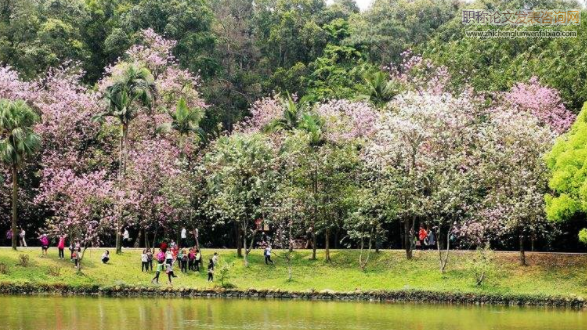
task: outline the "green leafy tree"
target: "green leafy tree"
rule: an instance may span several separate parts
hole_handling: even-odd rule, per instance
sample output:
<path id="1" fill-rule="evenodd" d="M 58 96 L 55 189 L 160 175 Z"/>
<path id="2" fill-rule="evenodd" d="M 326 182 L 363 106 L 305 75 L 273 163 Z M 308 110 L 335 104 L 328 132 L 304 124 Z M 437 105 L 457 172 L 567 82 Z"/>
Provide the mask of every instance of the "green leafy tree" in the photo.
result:
<path id="1" fill-rule="evenodd" d="M 272 164 L 273 160 L 273 153 L 270 146 L 261 135 L 257 134 L 250 135 L 237 133 L 231 136 L 220 138 L 214 145 L 212 149 L 206 156 L 205 162 L 208 173 L 208 183 L 211 194 L 210 202 L 211 206 L 210 216 L 225 222 L 234 222 L 239 230 L 237 240 L 241 239 L 245 250 L 244 257 L 244 265 L 248 267 L 248 256 L 254 245 L 254 241 L 258 228 L 255 224 L 255 220 L 265 218 L 268 197 L 273 189 L 274 183 L 275 171 Z"/>
<path id="2" fill-rule="evenodd" d="M 12 221 L 11 225 L 12 231 L 12 247 L 15 251 L 18 237 L 17 226 L 18 190 L 18 172 L 28 158 L 32 156 L 40 146 L 41 138 L 33 130 L 34 125 L 38 122 L 39 118 L 37 114 L 22 100 L 13 101 L 2 99 L 0 101 L 0 159 L 6 166 L 10 168 L 12 176 Z"/>
<path id="3" fill-rule="evenodd" d="M 585 214 L 587 209 L 587 107 L 586 105 L 578 116 L 575 122 L 568 133 L 559 137 L 551 151 L 547 154 L 546 158 L 547 164 L 551 172 L 551 176 L 549 182 L 549 186 L 552 192 L 546 195 L 546 212 L 548 220 L 557 221 L 567 221 L 577 214 Z"/>

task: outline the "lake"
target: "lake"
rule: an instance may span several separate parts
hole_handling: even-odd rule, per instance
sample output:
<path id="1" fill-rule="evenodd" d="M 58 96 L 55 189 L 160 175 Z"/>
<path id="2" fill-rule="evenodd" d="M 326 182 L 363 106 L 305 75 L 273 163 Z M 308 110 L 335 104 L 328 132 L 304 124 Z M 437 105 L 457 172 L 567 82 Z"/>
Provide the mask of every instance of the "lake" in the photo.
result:
<path id="1" fill-rule="evenodd" d="M 257 329 L 368 330 L 375 329 L 406 330 L 568 330 L 587 329 L 587 313 L 580 311 L 545 308 L 493 307 L 374 303 L 362 302 L 287 301 L 269 300 L 243 300 L 160 298 L 109 298 L 34 296 L 30 297 L 16 296 L 0 296 L 0 329 L 40 330 L 45 329 L 77 329 L 84 330 L 107 329 L 130 329 L 135 330 L 160 329 Z"/>

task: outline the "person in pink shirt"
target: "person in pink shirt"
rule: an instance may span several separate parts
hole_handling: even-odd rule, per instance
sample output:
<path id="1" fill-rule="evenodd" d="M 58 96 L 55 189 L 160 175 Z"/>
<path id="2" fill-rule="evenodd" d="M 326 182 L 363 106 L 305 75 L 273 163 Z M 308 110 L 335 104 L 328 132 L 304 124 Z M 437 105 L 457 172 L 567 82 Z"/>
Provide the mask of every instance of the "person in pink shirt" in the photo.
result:
<path id="1" fill-rule="evenodd" d="M 49 247 L 49 240 L 46 234 L 42 234 L 39 239 L 40 239 L 41 244 L 42 248 L 42 254 L 43 256 L 47 256 L 47 251 Z"/>
<path id="2" fill-rule="evenodd" d="M 57 245 L 59 253 L 59 259 L 64 259 L 64 255 L 65 241 L 65 235 L 60 235 L 62 236 L 59 236 L 58 244 Z"/>
<path id="3" fill-rule="evenodd" d="M 161 263 L 165 261 L 165 252 L 161 249 L 160 248 L 159 252 L 158 252 L 156 257 L 158 262 Z"/>

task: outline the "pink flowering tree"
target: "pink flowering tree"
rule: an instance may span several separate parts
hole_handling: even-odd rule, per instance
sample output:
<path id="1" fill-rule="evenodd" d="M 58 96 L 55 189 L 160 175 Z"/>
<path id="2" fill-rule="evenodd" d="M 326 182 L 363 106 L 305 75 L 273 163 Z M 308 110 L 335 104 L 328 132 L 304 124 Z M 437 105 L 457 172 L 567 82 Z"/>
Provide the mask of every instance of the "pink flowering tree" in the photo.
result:
<path id="1" fill-rule="evenodd" d="M 435 65 L 431 60 L 423 58 L 421 55 L 416 55 L 409 49 L 401 53 L 401 63 L 393 63 L 383 69 L 389 73 L 391 80 L 398 83 L 406 90 L 416 91 L 434 94 L 443 94 L 451 89 L 450 83 L 451 77 L 447 67 Z"/>
<path id="2" fill-rule="evenodd" d="M 557 90 L 540 84 L 538 77 L 534 76 L 526 83 L 521 82 L 514 85 L 510 91 L 505 93 L 504 97 L 509 106 L 516 110 L 529 113 L 536 117 L 541 125 L 547 125 L 558 134 L 562 134 L 568 130 L 574 121 L 576 117 L 573 113 L 566 108 Z"/>
<path id="3" fill-rule="evenodd" d="M 108 134 L 100 135 L 100 126 L 91 120 L 93 115 L 100 110 L 100 96 L 88 90 L 81 83 L 82 73 L 71 66 L 66 65 L 60 68 L 50 69 L 46 75 L 35 83 L 31 101 L 41 114 L 41 122 L 36 128 L 44 141 L 41 159 L 41 180 L 38 194 L 35 199 L 36 204 L 48 210 L 49 216 L 47 224 L 49 232 L 57 235 L 66 234 L 72 239 L 79 240 L 83 247 L 96 246 L 100 243 L 99 237 L 111 221 L 113 184 L 112 175 L 109 171 L 113 154 L 110 147 Z"/>
<path id="4" fill-rule="evenodd" d="M 114 186 L 113 182 L 107 180 L 107 173 L 100 171 L 85 175 L 76 175 L 73 170 L 56 172 L 51 178 L 52 182 L 51 186 L 46 186 L 38 198 L 50 206 L 54 214 L 47 221 L 47 229 L 50 235 L 59 236 L 68 236 L 72 242 L 79 242 L 82 249 L 79 260 L 78 271 L 82 269 L 82 261 L 87 248 L 99 246 L 103 235 L 107 234 L 111 220 L 114 216 L 114 204 L 112 199 Z"/>
<path id="5" fill-rule="evenodd" d="M 188 168 L 180 167 L 179 154 L 187 155 L 197 151 L 197 141 L 186 139 L 186 130 L 169 130 L 162 136 L 160 127 L 174 127 L 179 125 L 180 110 L 205 109 L 205 104 L 198 94 L 199 77 L 181 68 L 171 53 L 176 41 L 168 40 L 156 34 L 151 30 L 144 30 L 142 34 L 142 43 L 131 47 L 117 64 L 107 69 L 105 78 L 100 82 L 99 90 L 109 96 L 112 113 L 118 118 L 117 113 L 125 114 L 117 122 L 105 121 L 104 131 L 112 130 L 113 125 L 122 125 L 118 175 L 119 197 L 117 198 L 119 217 L 116 224 L 118 242 L 121 228 L 126 225 L 137 225 L 141 230 L 142 235 L 146 238 L 145 228 L 167 228 L 177 217 L 161 189 L 181 171 L 187 171 Z M 126 86 L 136 86 L 141 88 L 132 89 L 137 92 L 133 100 L 129 100 L 124 108 L 132 111 L 120 111 L 116 101 L 125 94 Z M 118 77 L 129 77 L 128 70 L 146 74 L 136 74 L 136 79 L 122 79 Z M 200 111 L 195 112 L 198 123 L 201 116 Z M 193 128 L 196 123 L 189 122 L 186 127 Z M 112 91 L 122 91 L 112 97 Z"/>
<path id="6" fill-rule="evenodd" d="M 490 221 L 484 227 L 496 229 L 496 235 L 513 234 L 519 238 L 520 262 L 521 266 L 526 264 L 525 251 L 525 243 L 529 237 L 533 237 L 544 225 L 546 221 L 544 196 L 548 188 L 548 171 L 544 157 L 551 148 L 557 133 L 548 126 L 543 126 L 539 119 L 528 113 L 518 112 L 514 109 L 502 109 L 493 112 L 489 120 L 489 127 L 484 133 L 484 160 L 478 168 L 480 179 L 488 190 L 481 209 L 481 222 Z"/>

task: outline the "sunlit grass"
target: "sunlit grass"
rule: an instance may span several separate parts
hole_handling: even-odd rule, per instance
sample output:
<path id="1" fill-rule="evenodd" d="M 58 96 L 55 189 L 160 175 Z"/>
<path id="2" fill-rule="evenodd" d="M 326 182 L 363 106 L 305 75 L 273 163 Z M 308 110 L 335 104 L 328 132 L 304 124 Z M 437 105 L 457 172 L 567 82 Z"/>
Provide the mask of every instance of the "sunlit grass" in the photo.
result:
<path id="1" fill-rule="evenodd" d="M 417 251 L 413 260 L 407 261 L 402 251 L 386 250 L 372 256 L 365 272 L 361 271 L 358 265 L 358 250 L 332 250 L 332 263 L 324 262 L 323 251 L 319 251 L 318 260 L 310 260 L 311 250 L 295 251 L 293 262 L 293 281 L 288 281 L 288 270 L 281 251 L 274 253 L 275 266 L 264 265 L 262 251 L 256 250 L 250 254 L 250 267 L 245 269 L 242 259 L 236 257 L 236 250 L 209 249 L 204 252 L 205 261 L 215 252 L 220 253 L 220 263 L 232 263 L 229 282 L 241 289 L 276 289 L 293 291 L 326 290 L 346 292 L 358 290 L 399 290 L 408 289 L 440 291 L 508 294 L 572 295 L 587 296 L 587 257 L 580 255 L 565 256 L 561 255 L 529 254 L 528 258 L 530 266 L 524 267 L 518 266 L 516 253 L 497 253 L 495 261 L 496 270 L 482 287 L 477 287 L 468 265 L 469 261 L 474 255 L 470 252 L 456 252 L 452 254 L 447 271 L 442 275 L 438 269 L 438 257 L 435 251 Z M 122 255 L 111 254 L 112 258 L 109 264 L 103 265 L 99 259 L 104 249 L 92 249 L 87 251 L 83 263 L 83 273 L 78 274 L 69 260 L 69 251 L 66 251 L 66 260 L 58 260 L 56 248 L 50 248 L 48 257 L 41 257 L 41 248 L 28 248 L 14 252 L 9 249 L 0 249 L 0 262 L 8 265 L 8 274 L 0 274 L 0 282 L 21 283 L 38 283 L 49 284 L 60 283 L 74 286 L 96 284 L 103 286 L 124 285 L 151 286 L 150 281 L 154 274 L 141 272 L 140 250 L 125 250 Z M 181 274 L 177 266 L 176 273 L 180 277 L 173 280 L 176 287 L 211 288 L 218 284 L 206 282 L 206 272 Z M 29 267 L 18 266 L 18 254 L 28 254 L 30 259 Z M 60 276 L 50 275 L 50 267 L 60 267 Z M 160 286 L 167 286 L 167 277 L 161 273 Z"/>

